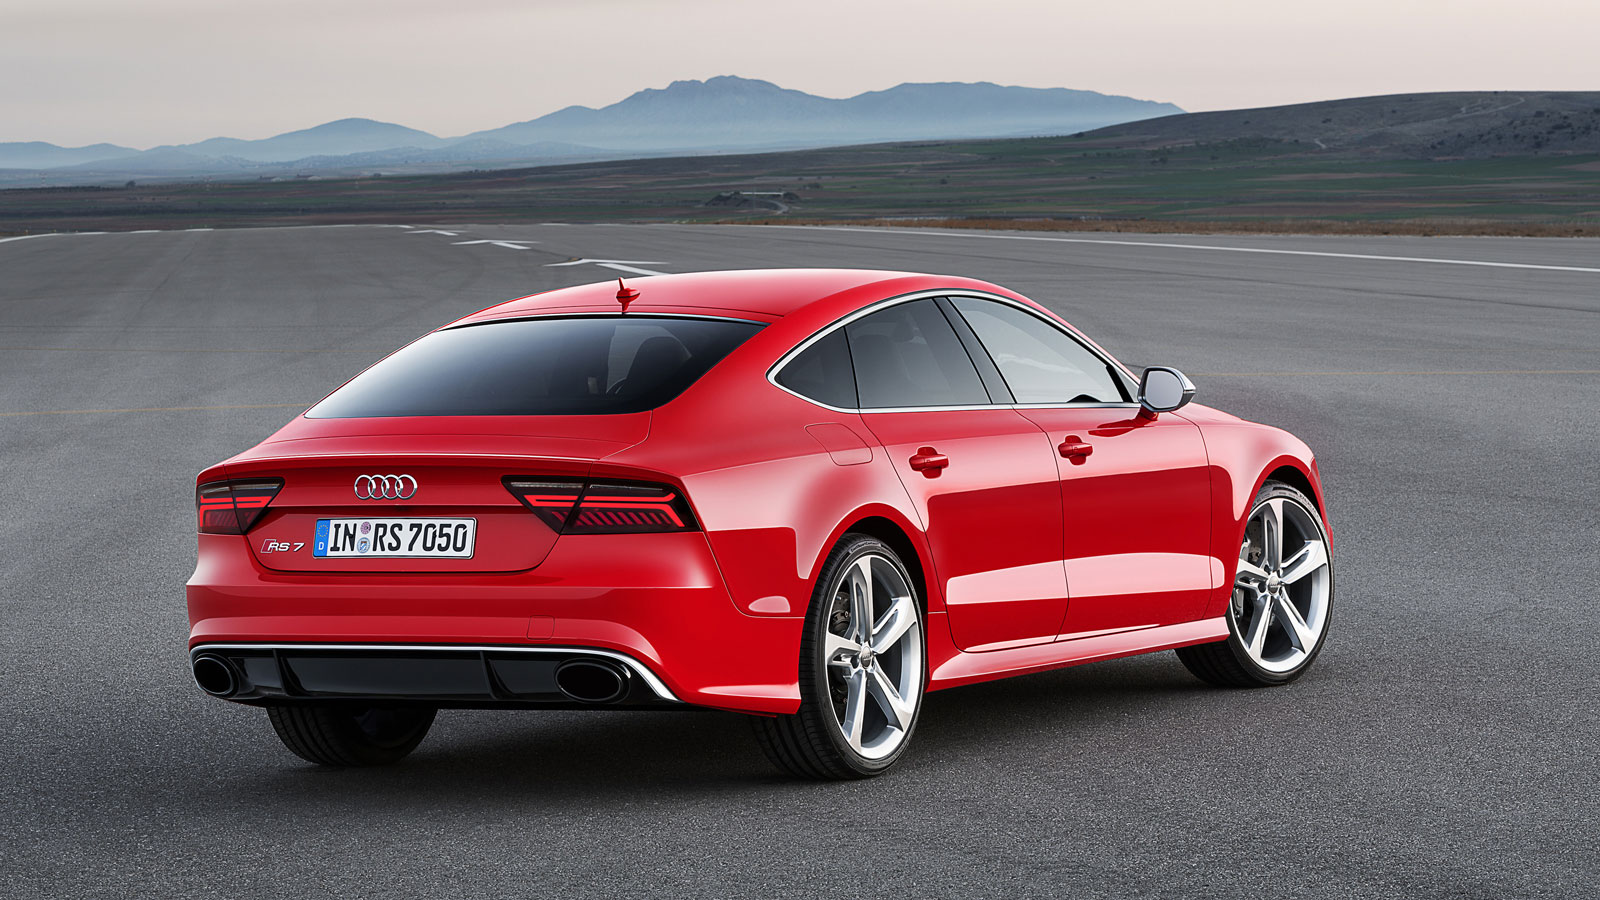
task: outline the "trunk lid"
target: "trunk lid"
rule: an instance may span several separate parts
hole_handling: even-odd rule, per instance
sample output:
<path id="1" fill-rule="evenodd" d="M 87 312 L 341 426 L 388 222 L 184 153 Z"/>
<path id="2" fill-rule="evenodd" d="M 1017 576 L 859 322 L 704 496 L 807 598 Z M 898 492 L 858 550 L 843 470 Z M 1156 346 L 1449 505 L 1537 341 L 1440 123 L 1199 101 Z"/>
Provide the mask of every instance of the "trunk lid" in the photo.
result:
<path id="1" fill-rule="evenodd" d="M 644 440 L 649 426 L 648 412 L 628 415 L 551 417 L 459 417 L 416 419 L 299 419 L 264 443 L 222 465 L 227 478 L 277 477 L 284 485 L 245 538 L 263 567 L 280 572 L 460 573 L 524 571 L 540 565 L 559 535 L 506 489 L 503 478 L 583 479 L 597 460 Z M 445 528 L 472 524 L 470 556 L 378 555 L 377 538 L 396 534 L 401 555 L 433 539 L 420 520 Z M 327 522 L 333 522 L 334 551 L 342 541 L 350 556 L 317 555 L 328 542 Z"/>

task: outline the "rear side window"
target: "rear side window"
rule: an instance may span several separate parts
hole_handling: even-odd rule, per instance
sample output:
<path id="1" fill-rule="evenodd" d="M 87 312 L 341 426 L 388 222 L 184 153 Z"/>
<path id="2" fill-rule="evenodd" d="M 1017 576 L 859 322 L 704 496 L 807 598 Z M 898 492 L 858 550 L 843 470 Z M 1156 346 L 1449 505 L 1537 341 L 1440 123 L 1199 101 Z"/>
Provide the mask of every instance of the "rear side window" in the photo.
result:
<path id="1" fill-rule="evenodd" d="M 847 409 L 856 409 L 858 401 L 855 377 L 844 330 L 835 330 L 818 340 L 787 363 L 775 378 L 779 384 L 805 397 L 830 406 Z"/>
<path id="2" fill-rule="evenodd" d="M 581 318 L 538 318 L 471 325 L 432 332 L 374 365 L 307 412 L 309 418 L 351 418 L 405 416 L 536 415 L 616 414 L 652 409 L 674 398 L 763 326 L 752 322 L 688 318 L 610 316 Z"/>
<path id="3" fill-rule="evenodd" d="M 991 401 L 971 360 L 948 320 L 933 300 L 925 299 L 899 304 L 850 323 L 845 326 L 861 409 L 966 405 L 986 405 Z"/>
<path id="4" fill-rule="evenodd" d="M 1109 365 L 1073 338 L 1039 317 L 1007 304 L 968 297 L 952 297 L 951 301 L 973 330 L 993 360 L 1018 403 L 1121 402 L 1128 401 Z"/>

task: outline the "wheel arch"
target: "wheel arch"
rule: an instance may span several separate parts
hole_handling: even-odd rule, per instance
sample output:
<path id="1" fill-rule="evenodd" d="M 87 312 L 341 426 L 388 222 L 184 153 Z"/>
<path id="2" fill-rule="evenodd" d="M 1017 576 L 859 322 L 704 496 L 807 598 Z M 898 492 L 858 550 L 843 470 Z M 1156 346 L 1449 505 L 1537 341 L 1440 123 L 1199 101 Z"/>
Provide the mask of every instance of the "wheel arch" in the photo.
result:
<path id="1" fill-rule="evenodd" d="M 918 546 L 898 523 L 882 515 L 869 515 L 858 519 L 842 528 L 829 550 L 845 536 L 852 533 L 865 535 L 880 541 L 890 547 L 906 566 L 921 601 L 924 615 L 927 614 L 931 600 L 929 589 L 930 582 Z"/>
<path id="2" fill-rule="evenodd" d="M 1230 547 L 1235 551 L 1243 538 L 1250 511 L 1256 497 L 1268 481 L 1276 481 L 1289 485 L 1304 494 L 1311 502 L 1318 516 L 1322 518 L 1324 530 L 1328 530 L 1320 484 L 1315 465 L 1307 453 L 1304 458 L 1291 454 L 1283 454 L 1265 464 L 1253 482 L 1239 481 L 1239 487 L 1249 484 L 1249 491 L 1237 493 L 1231 510 L 1227 513 L 1231 527 L 1222 531 L 1232 542 L 1221 545 L 1219 552 L 1226 553 Z M 1226 574 L 1226 583 L 1230 591 L 1234 573 L 1231 567 L 1237 563 L 1235 554 Z"/>
<path id="3" fill-rule="evenodd" d="M 1310 476 L 1298 466 L 1293 464 L 1281 464 L 1264 475 L 1255 491 L 1259 493 L 1260 487 L 1268 481 L 1277 481 L 1287 484 L 1303 493 L 1311 500 L 1319 515 L 1323 513 L 1322 499 Z"/>
<path id="4" fill-rule="evenodd" d="M 1279 429 L 1252 423 L 1226 424 L 1208 422 L 1202 426 L 1212 473 L 1212 541 L 1213 593 L 1204 615 L 1210 617 L 1222 615 L 1231 593 L 1237 565 L 1237 555 L 1254 499 L 1268 480 L 1280 480 L 1307 495 L 1331 536 L 1318 468 L 1311 450 L 1296 437 Z"/>

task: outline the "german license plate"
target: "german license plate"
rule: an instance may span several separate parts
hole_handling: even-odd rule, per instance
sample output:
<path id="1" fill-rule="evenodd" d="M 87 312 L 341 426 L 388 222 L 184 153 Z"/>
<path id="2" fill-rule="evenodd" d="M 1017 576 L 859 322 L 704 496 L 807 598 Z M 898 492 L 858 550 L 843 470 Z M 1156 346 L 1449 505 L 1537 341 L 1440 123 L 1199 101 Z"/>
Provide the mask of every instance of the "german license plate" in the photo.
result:
<path id="1" fill-rule="evenodd" d="M 315 558 L 472 558 L 474 550 L 476 520 L 472 518 L 439 518 L 385 517 L 381 518 L 334 518 L 317 520 L 313 549 Z"/>

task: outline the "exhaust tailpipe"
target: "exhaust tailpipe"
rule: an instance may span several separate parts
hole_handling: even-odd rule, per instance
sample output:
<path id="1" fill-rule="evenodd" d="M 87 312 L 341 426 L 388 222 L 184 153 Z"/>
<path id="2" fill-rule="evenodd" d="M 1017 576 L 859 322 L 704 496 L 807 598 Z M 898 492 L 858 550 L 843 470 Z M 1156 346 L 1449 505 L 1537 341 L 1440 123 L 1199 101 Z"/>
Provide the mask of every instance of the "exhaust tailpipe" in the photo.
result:
<path id="1" fill-rule="evenodd" d="M 193 661 L 193 674 L 196 682 L 201 689 L 212 696 L 223 698 L 231 696 L 238 690 L 239 680 L 232 666 L 221 657 L 205 653 Z"/>
<path id="2" fill-rule="evenodd" d="M 555 678 L 557 686 L 565 696 L 576 701 L 593 704 L 602 704 L 616 701 L 627 693 L 630 675 L 629 671 L 609 662 L 586 659 L 575 659 L 563 663 L 556 669 Z"/>

